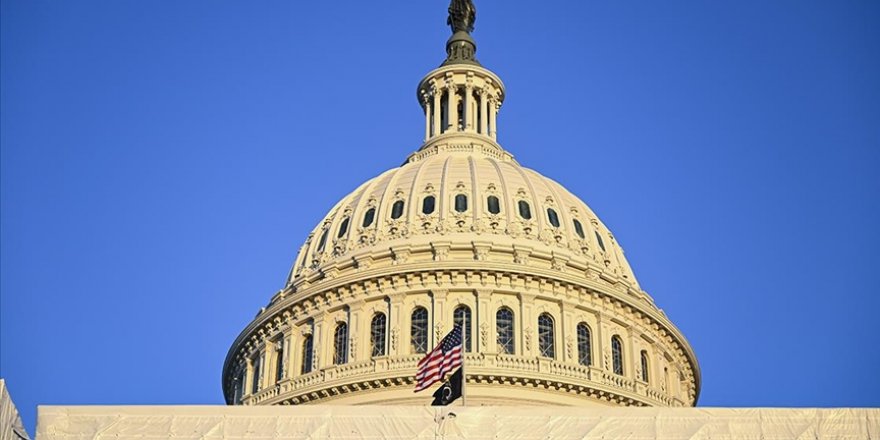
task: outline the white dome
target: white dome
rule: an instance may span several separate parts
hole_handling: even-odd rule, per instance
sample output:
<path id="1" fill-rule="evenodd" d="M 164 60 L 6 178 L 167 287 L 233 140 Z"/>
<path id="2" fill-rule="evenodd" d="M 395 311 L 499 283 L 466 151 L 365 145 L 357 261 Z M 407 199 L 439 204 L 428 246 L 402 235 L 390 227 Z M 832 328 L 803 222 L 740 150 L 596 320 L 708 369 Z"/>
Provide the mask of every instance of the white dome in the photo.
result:
<path id="1" fill-rule="evenodd" d="M 637 291 L 639 287 L 621 249 L 610 232 L 587 205 L 556 182 L 520 165 L 506 152 L 477 138 L 470 141 L 459 134 L 451 144 L 437 143 L 412 155 L 405 164 L 368 181 L 340 201 L 309 235 L 296 260 L 287 284 L 294 286 L 329 265 L 401 246 L 431 246 L 447 254 L 437 259 L 466 263 L 486 259 L 491 249 L 491 262 L 514 263 L 517 258 L 532 255 L 549 268 L 585 273 L 589 267 Z M 394 204 L 402 209 L 394 219 Z M 494 197 L 493 208 L 489 209 L 490 197 Z M 520 212 L 521 206 L 528 211 Z"/>
<path id="2" fill-rule="evenodd" d="M 506 93 L 500 79 L 475 61 L 475 42 L 460 31 L 447 42 L 448 61 L 422 79 L 416 92 L 425 115 L 425 143 L 401 165 L 368 181 L 338 202 L 309 234 L 292 267 L 286 283 L 236 339 L 227 356 L 223 374 L 224 393 L 229 403 L 249 405 L 320 403 L 365 404 L 426 404 L 431 395 L 413 393 L 418 362 L 452 328 L 461 328 L 468 404 L 492 404 L 687 406 L 695 405 L 701 384 L 696 357 L 682 334 L 639 286 L 614 236 L 585 203 L 554 181 L 520 165 L 496 142 L 497 114 Z"/>

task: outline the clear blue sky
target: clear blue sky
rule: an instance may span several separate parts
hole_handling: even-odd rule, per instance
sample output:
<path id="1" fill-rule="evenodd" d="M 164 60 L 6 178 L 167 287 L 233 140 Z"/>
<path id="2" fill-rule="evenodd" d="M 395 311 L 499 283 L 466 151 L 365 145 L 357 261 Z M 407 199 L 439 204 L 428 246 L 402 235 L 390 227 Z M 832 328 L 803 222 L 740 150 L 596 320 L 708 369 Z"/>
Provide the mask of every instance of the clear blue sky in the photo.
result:
<path id="1" fill-rule="evenodd" d="M 220 373 L 226 351 L 237 334 L 280 286 L 305 235 L 335 202 L 365 180 L 401 163 L 420 143 L 424 122 L 414 94 L 419 78 L 443 60 L 447 1 L 68 1 L 2 0 L 0 11 L 2 184 L 0 308 L 0 371 L 31 430 L 37 404 L 222 404 Z M 703 370 L 702 406 L 880 406 L 880 252 L 880 3 L 873 1 L 518 1 L 477 0 L 479 59 L 506 81 L 508 96 L 499 118 L 499 140 L 524 165 L 556 180 L 584 199 L 617 235 L 641 283 L 692 342 Z"/>

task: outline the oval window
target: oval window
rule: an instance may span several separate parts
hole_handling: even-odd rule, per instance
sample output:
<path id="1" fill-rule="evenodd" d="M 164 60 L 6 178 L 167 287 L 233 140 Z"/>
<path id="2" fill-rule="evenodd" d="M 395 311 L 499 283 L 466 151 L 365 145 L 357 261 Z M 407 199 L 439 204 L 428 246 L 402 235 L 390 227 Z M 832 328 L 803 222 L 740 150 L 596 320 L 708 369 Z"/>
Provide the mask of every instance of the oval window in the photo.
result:
<path id="1" fill-rule="evenodd" d="M 499 214 L 500 212 L 500 204 L 499 199 L 495 196 L 489 196 L 487 199 L 488 211 L 492 214 Z"/>
<path id="2" fill-rule="evenodd" d="M 325 229 L 322 234 L 317 248 L 317 252 L 321 252 L 324 250 L 326 243 L 327 237 L 329 230 Z"/>
<path id="3" fill-rule="evenodd" d="M 560 227 L 560 224 L 558 216 L 556 212 L 556 211 L 551 208 L 548 208 L 547 211 L 549 221 L 551 225 L 557 228 Z"/>
<path id="4" fill-rule="evenodd" d="M 574 225 L 575 231 L 580 238 L 583 239 L 585 238 L 584 229 L 583 231 L 582 225 L 577 219 L 573 219 L 573 223 Z"/>
<path id="5" fill-rule="evenodd" d="M 391 218 L 393 219 L 397 219 L 401 217 L 403 213 L 404 203 L 403 201 L 399 200 L 394 203 L 392 207 Z"/>
<path id="6" fill-rule="evenodd" d="M 530 210 L 530 205 L 525 201 L 522 200 L 518 202 L 518 208 L 520 216 L 524 219 L 527 220 L 531 219 L 532 217 Z"/>
<path id="7" fill-rule="evenodd" d="M 344 236 L 348 230 L 349 223 L 350 219 L 349 218 L 345 218 L 342 222 L 339 228 L 338 235 L 337 233 L 337 238 L 340 238 Z"/>
<path id="8" fill-rule="evenodd" d="M 428 196 L 423 199 L 423 205 L 422 210 L 423 214 L 427 215 L 433 213 L 435 209 L 435 196 Z"/>
<path id="9" fill-rule="evenodd" d="M 364 217 L 362 225 L 363 227 L 367 227 L 371 225 L 373 223 L 375 215 L 375 208 L 370 208 L 366 213 Z"/>
<path id="10" fill-rule="evenodd" d="M 463 194 L 459 194 L 455 196 L 455 204 L 454 202 L 456 212 L 462 213 L 467 211 L 467 196 Z"/>

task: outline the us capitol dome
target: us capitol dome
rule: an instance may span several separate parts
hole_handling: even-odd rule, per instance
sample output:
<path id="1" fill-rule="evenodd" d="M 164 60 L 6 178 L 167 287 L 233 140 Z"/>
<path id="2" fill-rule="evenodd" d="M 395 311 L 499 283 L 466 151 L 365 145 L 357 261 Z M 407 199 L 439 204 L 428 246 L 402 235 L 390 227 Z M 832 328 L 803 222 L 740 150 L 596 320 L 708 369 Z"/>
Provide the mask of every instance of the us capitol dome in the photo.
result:
<path id="1" fill-rule="evenodd" d="M 446 45 L 447 59 L 418 83 L 417 97 L 425 116 L 423 144 L 400 165 L 368 181 L 340 200 L 306 237 L 284 286 L 235 340 L 226 357 L 222 378 L 224 396 L 229 405 L 359 404 L 429 404 L 432 392 L 413 393 L 417 364 L 455 324 L 463 327 L 467 405 L 660 406 L 695 406 L 700 391 L 700 374 L 695 354 L 685 338 L 640 286 L 614 235 L 582 200 L 554 181 L 519 164 L 497 141 L 497 115 L 507 93 L 500 78 L 477 61 L 472 36 L 475 11 L 469 1 L 453 0 L 449 20 L 454 32 Z"/>

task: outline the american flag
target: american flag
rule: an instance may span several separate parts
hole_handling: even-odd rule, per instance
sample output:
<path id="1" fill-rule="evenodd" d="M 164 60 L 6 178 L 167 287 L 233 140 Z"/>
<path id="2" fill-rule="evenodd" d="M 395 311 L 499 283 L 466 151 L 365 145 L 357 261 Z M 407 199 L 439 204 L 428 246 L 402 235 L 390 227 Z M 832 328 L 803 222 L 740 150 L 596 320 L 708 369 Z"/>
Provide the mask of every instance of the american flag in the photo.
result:
<path id="1" fill-rule="evenodd" d="M 455 328 L 441 340 L 439 344 L 419 362 L 416 377 L 416 387 L 415 392 L 420 391 L 443 379 L 445 374 L 454 371 L 454 369 L 462 365 L 462 340 L 461 326 L 455 326 Z"/>

